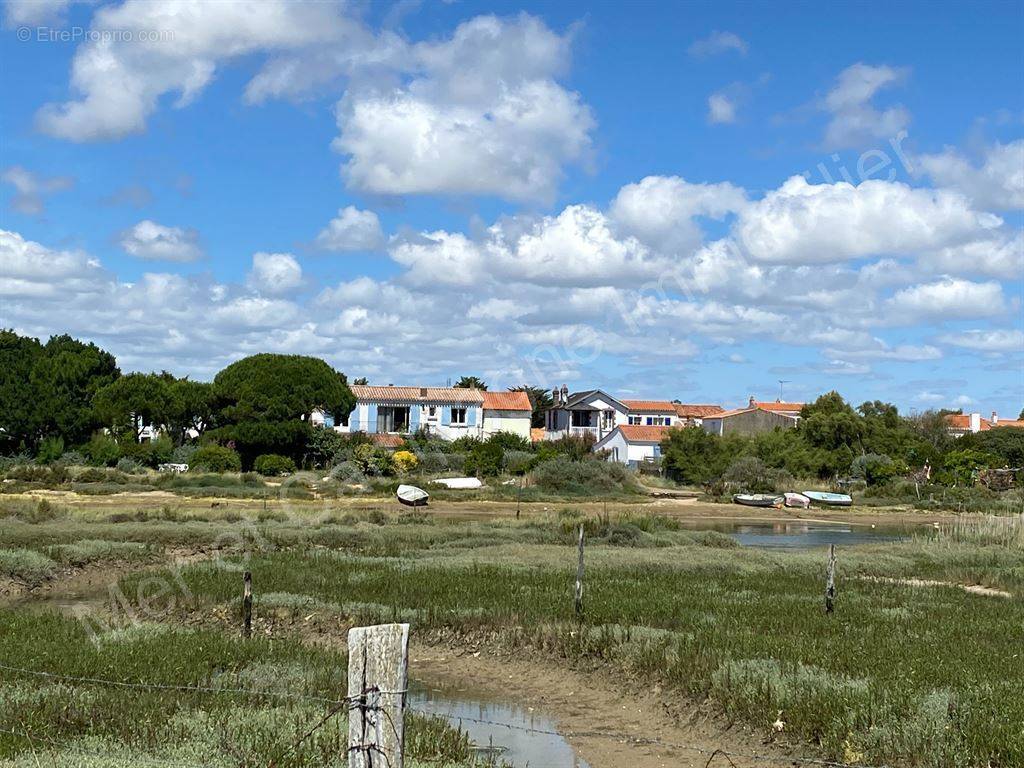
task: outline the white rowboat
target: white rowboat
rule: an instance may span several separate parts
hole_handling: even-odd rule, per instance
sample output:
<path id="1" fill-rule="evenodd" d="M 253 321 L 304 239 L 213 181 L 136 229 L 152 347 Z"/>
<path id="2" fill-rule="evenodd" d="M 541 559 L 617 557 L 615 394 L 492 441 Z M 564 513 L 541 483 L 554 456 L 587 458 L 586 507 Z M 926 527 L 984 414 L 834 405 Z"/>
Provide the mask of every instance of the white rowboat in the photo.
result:
<path id="1" fill-rule="evenodd" d="M 477 477 L 464 477 L 462 478 L 447 478 L 437 479 L 433 481 L 436 484 L 441 485 L 449 489 L 478 489 L 482 487 L 482 483 Z"/>
<path id="2" fill-rule="evenodd" d="M 399 485 L 397 489 L 397 496 L 399 501 L 404 504 L 410 506 L 419 506 L 426 505 L 430 495 L 425 491 L 417 487 L 409 485 Z"/>
<path id="3" fill-rule="evenodd" d="M 747 506 L 760 507 L 781 507 L 784 502 L 784 497 L 772 494 L 734 494 L 733 499 L 734 503 Z"/>
<path id="4" fill-rule="evenodd" d="M 804 491 L 803 495 L 807 497 L 813 502 L 829 506 L 851 506 L 852 502 L 852 497 L 846 494 L 842 494 L 817 491 Z"/>
<path id="5" fill-rule="evenodd" d="M 787 507 L 794 508 L 801 508 L 806 509 L 810 507 L 811 499 L 807 496 L 803 494 L 794 492 L 788 492 L 784 494 L 786 508 Z"/>

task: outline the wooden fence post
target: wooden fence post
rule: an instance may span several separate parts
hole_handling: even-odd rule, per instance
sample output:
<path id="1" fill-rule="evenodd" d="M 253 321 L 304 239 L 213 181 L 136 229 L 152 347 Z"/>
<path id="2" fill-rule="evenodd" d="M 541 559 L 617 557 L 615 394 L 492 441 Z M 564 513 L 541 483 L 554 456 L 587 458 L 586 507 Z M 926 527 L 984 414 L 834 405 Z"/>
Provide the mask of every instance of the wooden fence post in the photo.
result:
<path id="1" fill-rule="evenodd" d="M 582 619 L 583 613 L 584 549 L 584 525 L 581 523 L 579 527 L 578 538 L 578 559 L 576 580 L 575 587 L 575 598 L 574 602 L 575 612 L 578 619 Z"/>
<path id="2" fill-rule="evenodd" d="M 835 577 L 836 564 L 835 545 L 830 543 L 825 594 L 825 610 L 828 615 L 834 613 L 834 603 L 836 594 Z"/>
<path id="3" fill-rule="evenodd" d="M 349 709 L 348 768 L 403 768 L 404 736 L 404 713 L 406 698 L 409 624 L 387 624 L 352 628 L 348 635 L 348 689 Z"/>
<path id="4" fill-rule="evenodd" d="M 521 475 L 519 479 L 519 485 L 518 490 L 517 497 L 516 520 L 520 519 L 520 515 L 521 497 L 523 485 L 523 476 Z"/>
<path id="5" fill-rule="evenodd" d="M 245 571 L 243 577 L 243 601 L 242 605 L 243 609 L 243 638 L 251 638 L 252 622 L 252 576 L 250 571 Z"/>

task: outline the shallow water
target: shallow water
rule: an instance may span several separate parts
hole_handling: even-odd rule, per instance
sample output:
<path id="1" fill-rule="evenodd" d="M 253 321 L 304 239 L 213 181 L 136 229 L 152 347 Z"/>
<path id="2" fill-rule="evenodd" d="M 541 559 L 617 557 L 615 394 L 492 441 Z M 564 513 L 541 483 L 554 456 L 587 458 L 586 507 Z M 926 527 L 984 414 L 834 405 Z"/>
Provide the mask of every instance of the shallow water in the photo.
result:
<path id="1" fill-rule="evenodd" d="M 492 747 L 498 763 L 502 761 L 518 768 L 588 768 L 588 764 L 576 755 L 573 749 L 557 731 L 556 722 L 543 714 L 506 701 L 481 700 L 464 691 L 446 691 L 412 685 L 409 696 L 409 707 L 416 711 L 442 716 L 452 724 L 467 733 L 474 744 L 481 748 L 481 756 L 485 757 Z"/>
<path id="2" fill-rule="evenodd" d="M 744 546 L 793 549 L 816 549 L 830 544 L 847 545 L 882 543 L 908 539 L 910 535 L 908 530 L 896 527 L 874 528 L 867 526 L 853 526 L 842 523 L 826 523 L 795 520 L 791 521 L 757 522 L 725 521 L 684 523 L 685 528 L 691 530 L 714 530 L 728 535 Z"/>

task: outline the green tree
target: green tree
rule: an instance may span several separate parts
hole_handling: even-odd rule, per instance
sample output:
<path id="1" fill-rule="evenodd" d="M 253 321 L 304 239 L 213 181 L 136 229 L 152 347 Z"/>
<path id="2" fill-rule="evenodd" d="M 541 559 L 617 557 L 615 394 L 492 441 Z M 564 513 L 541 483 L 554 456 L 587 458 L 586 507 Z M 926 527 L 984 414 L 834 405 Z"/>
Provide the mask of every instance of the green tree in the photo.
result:
<path id="1" fill-rule="evenodd" d="M 476 376 L 467 376 L 463 375 L 454 386 L 457 388 L 463 388 L 472 389 L 487 390 L 487 384 L 483 380 Z"/>
<path id="2" fill-rule="evenodd" d="M 68 446 L 80 445 L 89 439 L 92 432 L 103 425 L 93 406 L 93 400 L 97 392 L 120 376 L 114 356 L 91 343 L 84 343 L 66 335 L 52 337 L 43 347 L 42 354 L 32 368 L 31 383 L 37 399 L 41 435 L 62 436 Z"/>
<path id="3" fill-rule="evenodd" d="M 39 397 L 36 384 L 32 379 L 33 369 L 43 354 L 43 347 L 37 339 L 21 336 L 10 330 L 0 330 L 0 453 L 13 453 L 26 450 L 34 450 L 38 442 L 42 423 L 42 415 L 39 408 Z"/>
<path id="4" fill-rule="evenodd" d="M 526 393 L 530 400 L 532 409 L 531 418 L 531 427 L 537 428 L 541 428 L 545 426 L 545 413 L 553 407 L 553 401 L 552 396 L 549 390 L 545 388 L 528 385 L 522 385 L 509 388 L 511 392 L 521 391 Z"/>
<path id="5" fill-rule="evenodd" d="M 176 446 L 185 443 L 190 431 L 197 432 L 197 437 L 202 435 L 215 419 L 217 406 L 214 388 L 212 383 L 193 381 L 186 378 L 172 380 L 169 384 L 169 389 L 171 401 L 166 425 Z"/>
<path id="6" fill-rule="evenodd" d="M 700 427 L 692 426 L 686 428 L 669 430 L 661 443 L 662 455 L 662 466 L 681 482 L 692 485 L 699 485 L 719 477 L 728 465 L 730 460 L 729 451 L 721 438 L 710 434 Z"/>
<path id="7" fill-rule="evenodd" d="M 128 434 L 135 443 L 141 442 L 141 435 L 146 426 L 162 427 L 167 424 L 172 412 L 172 393 L 166 376 L 157 374 L 131 373 L 119 378 L 99 390 L 94 397 L 94 408 L 98 417 L 116 434 Z"/>
<path id="8" fill-rule="evenodd" d="M 256 456 L 266 453 L 278 453 L 300 461 L 312 432 L 310 418 L 314 410 L 322 410 L 338 419 L 350 413 L 355 403 L 345 377 L 318 358 L 295 355 L 257 354 L 232 364 L 216 375 L 214 382 L 214 393 L 219 409 L 216 417 L 217 427 L 207 435 L 222 442 L 233 441 L 248 467 Z"/>

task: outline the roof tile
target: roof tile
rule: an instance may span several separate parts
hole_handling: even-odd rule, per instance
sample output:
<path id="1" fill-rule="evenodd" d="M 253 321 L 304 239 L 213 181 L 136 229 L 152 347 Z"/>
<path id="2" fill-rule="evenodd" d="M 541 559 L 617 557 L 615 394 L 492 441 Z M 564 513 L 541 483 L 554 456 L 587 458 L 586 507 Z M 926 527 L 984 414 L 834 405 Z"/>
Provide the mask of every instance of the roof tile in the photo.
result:
<path id="1" fill-rule="evenodd" d="M 528 395 L 525 391 L 493 392 L 485 391 L 483 394 L 483 406 L 485 410 L 507 410 L 532 412 L 532 406 Z"/>

